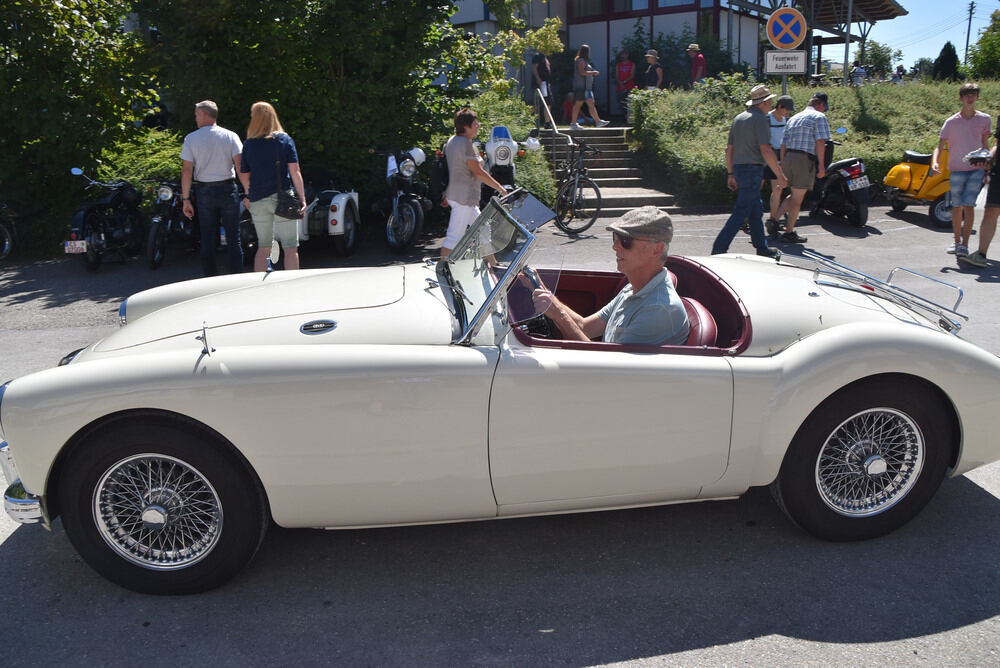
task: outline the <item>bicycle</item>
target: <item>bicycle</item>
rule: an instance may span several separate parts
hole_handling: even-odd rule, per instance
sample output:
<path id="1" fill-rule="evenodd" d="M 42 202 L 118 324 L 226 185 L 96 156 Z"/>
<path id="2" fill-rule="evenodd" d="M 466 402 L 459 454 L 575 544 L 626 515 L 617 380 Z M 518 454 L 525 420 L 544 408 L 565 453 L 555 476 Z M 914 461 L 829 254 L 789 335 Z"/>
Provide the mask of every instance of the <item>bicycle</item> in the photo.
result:
<path id="1" fill-rule="evenodd" d="M 587 176 L 587 168 L 583 167 L 584 154 L 599 154 L 599 150 L 589 146 L 580 139 L 577 143 L 570 143 L 570 155 L 563 167 L 567 170 L 567 176 L 559 186 L 556 198 L 556 224 L 561 230 L 573 235 L 581 233 L 591 227 L 600 213 L 602 200 L 600 190 L 597 184 Z"/>

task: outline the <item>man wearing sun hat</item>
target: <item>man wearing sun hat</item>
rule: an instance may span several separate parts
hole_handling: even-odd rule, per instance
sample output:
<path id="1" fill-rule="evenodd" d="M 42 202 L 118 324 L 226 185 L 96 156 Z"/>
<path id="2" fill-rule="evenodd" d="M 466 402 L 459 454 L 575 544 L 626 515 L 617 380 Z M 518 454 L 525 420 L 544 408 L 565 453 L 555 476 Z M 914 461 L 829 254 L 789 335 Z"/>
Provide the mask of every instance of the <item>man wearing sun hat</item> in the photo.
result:
<path id="1" fill-rule="evenodd" d="M 770 143 L 770 125 L 768 115 L 775 97 L 765 85 L 757 85 L 751 90 L 750 98 L 746 103 L 748 110 L 737 115 L 731 126 L 726 149 L 727 187 L 738 192 L 733 212 L 713 243 L 712 254 L 726 253 L 734 237 L 741 227 L 744 220 L 748 220 L 752 243 L 758 255 L 779 258 L 780 252 L 768 247 L 763 224 L 763 205 L 761 194 L 765 163 L 772 170 L 779 186 L 783 188 L 788 183 Z"/>
<path id="2" fill-rule="evenodd" d="M 691 43 L 687 48 L 687 55 L 692 59 L 691 74 L 691 79 L 692 85 L 699 83 L 704 83 L 704 80 L 707 75 L 707 64 L 704 56 L 700 51 L 700 46 L 696 43 Z"/>
<path id="3" fill-rule="evenodd" d="M 673 232 L 671 217 L 654 206 L 646 206 L 627 212 L 615 223 L 606 227 L 613 233 L 613 247 L 618 268 L 630 282 L 608 304 L 593 314 L 582 316 L 564 304 L 544 286 L 534 290 L 532 297 L 537 309 L 551 318 L 565 339 L 588 341 L 603 334 L 603 342 L 628 344 L 683 345 L 688 338 L 689 326 L 686 310 L 677 293 L 664 266 Z"/>

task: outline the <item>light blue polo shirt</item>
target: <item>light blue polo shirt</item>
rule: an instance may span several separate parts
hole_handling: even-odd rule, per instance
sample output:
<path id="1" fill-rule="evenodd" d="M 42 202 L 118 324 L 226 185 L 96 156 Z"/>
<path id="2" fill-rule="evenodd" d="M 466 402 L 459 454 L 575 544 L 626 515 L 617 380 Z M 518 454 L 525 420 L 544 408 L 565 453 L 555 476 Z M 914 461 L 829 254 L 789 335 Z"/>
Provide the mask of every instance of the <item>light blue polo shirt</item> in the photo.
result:
<path id="1" fill-rule="evenodd" d="M 667 271 L 663 269 L 635 294 L 630 283 L 598 313 L 606 325 L 603 341 L 623 344 L 680 345 L 685 343 L 689 334 L 689 325 L 686 311 L 672 284 Z"/>

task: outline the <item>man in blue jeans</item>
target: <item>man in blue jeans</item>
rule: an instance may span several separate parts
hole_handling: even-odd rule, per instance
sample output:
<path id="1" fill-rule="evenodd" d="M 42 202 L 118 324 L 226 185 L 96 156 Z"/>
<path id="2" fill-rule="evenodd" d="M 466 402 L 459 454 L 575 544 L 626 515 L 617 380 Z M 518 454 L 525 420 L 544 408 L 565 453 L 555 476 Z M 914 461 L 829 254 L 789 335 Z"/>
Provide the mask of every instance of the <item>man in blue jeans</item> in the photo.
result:
<path id="1" fill-rule="evenodd" d="M 219 109 L 213 101 L 205 100 L 196 104 L 195 117 L 198 129 L 185 137 L 181 153 L 182 163 L 181 187 L 184 215 L 191 219 L 196 211 L 190 199 L 193 185 L 201 236 L 201 262 L 204 276 L 215 276 L 218 272 L 215 255 L 216 232 L 220 223 L 225 231 L 230 269 L 230 273 L 241 273 L 243 269 L 243 257 L 239 229 L 239 203 L 235 176 L 240 166 L 243 145 L 236 134 L 216 124 Z"/>
<path id="2" fill-rule="evenodd" d="M 745 220 L 748 220 L 752 242 L 758 255 L 776 258 L 780 257 L 780 251 L 768 247 L 763 224 L 763 203 L 761 199 L 761 190 L 765 163 L 776 176 L 779 187 L 784 188 L 788 183 L 771 146 L 768 113 L 771 109 L 775 97 L 764 84 L 753 87 L 747 104 L 748 110 L 736 116 L 731 126 L 726 150 L 727 184 L 728 188 L 737 192 L 737 200 L 732 213 L 713 244 L 712 255 L 726 253 L 733 239 Z"/>

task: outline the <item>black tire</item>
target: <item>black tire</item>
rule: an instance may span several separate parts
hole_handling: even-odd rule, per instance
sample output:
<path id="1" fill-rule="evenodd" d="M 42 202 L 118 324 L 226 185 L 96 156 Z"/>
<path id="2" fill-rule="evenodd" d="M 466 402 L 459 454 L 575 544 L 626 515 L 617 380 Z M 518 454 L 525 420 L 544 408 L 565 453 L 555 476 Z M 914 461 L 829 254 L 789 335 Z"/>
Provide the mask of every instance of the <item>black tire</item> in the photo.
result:
<path id="1" fill-rule="evenodd" d="M 242 248 L 244 266 L 248 266 L 253 264 L 259 243 L 255 227 L 249 212 L 247 209 L 242 215 L 240 221 L 240 241 Z"/>
<path id="2" fill-rule="evenodd" d="M 148 234 L 146 254 L 151 269 L 155 270 L 161 266 L 165 257 L 168 243 L 166 227 L 162 221 L 152 221 Z"/>
<path id="3" fill-rule="evenodd" d="M 13 240 L 11 232 L 4 224 L 0 223 L 0 261 L 5 260 L 11 253 L 13 246 Z"/>
<path id="4" fill-rule="evenodd" d="M 600 213 L 602 200 L 600 190 L 596 183 L 589 179 L 581 177 L 577 182 L 570 180 L 565 182 L 558 190 L 556 200 L 556 223 L 558 227 L 569 234 L 579 234 L 587 230 L 593 225 Z"/>
<path id="5" fill-rule="evenodd" d="M 126 227 L 127 240 L 126 251 L 129 255 L 136 255 L 141 252 L 147 239 L 146 236 L 144 217 L 139 211 L 131 210 L 125 213 L 124 220 Z"/>
<path id="6" fill-rule="evenodd" d="M 856 202 L 855 209 L 848 217 L 849 221 L 855 226 L 860 228 L 865 226 L 867 222 L 869 210 L 868 203 Z"/>
<path id="7" fill-rule="evenodd" d="M 97 237 L 101 228 L 101 214 L 94 212 L 87 214 L 84 218 L 81 229 L 81 236 L 87 243 L 86 251 L 80 255 L 83 264 L 85 269 L 90 272 L 96 271 L 99 267 L 102 261 L 102 255 L 95 247 L 94 241 Z"/>
<path id="8" fill-rule="evenodd" d="M 423 219 L 423 213 L 422 208 L 416 200 L 409 198 L 404 198 L 398 202 L 399 221 L 396 221 L 392 213 L 389 214 L 386 224 L 386 237 L 388 245 L 395 250 L 401 250 L 409 247 L 422 231 Z"/>
<path id="9" fill-rule="evenodd" d="M 939 197 L 930 205 L 928 214 L 936 227 L 951 229 L 952 225 L 950 192 Z"/>
<path id="10" fill-rule="evenodd" d="M 896 530 L 915 516 L 935 494 L 945 474 L 955 441 L 951 415 L 934 389 L 920 381 L 900 375 L 857 382 L 835 393 L 812 412 L 798 430 L 786 454 L 777 480 L 770 486 L 776 500 L 793 522 L 819 538 L 836 541 L 850 541 L 874 538 Z"/>
<path id="11" fill-rule="evenodd" d="M 896 212 L 900 212 L 904 211 L 908 207 L 908 203 L 895 197 L 890 199 L 890 206 L 892 210 Z"/>
<path id="12" fill-rule="evenodd" d="M 57 488 L 63 524 L 70 540 L 88 566 L 119 586 L 145 594 L 193 594 L 216 588 L 238 574 L 254 556 L 266 531 L 269 513 L 261 486 L 245 462 L 222 440 L 194 423 L 160 416 L 148 416 L 142 421 L 111 424 L 88 436 L 77 446 L 67 461 Z"/>
<path id="13" fill-rule="evenodd" d="M 332 236 L 333 243 L 336 250 L 341 256 L 348 256 L 352 255 L 356 247 L 358 217 L 357 212 L 353 204 L 348 204 L 345 211 L 343 222 L 344 231 L 343 235 Z"/>

